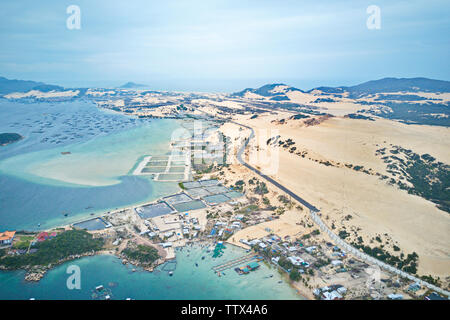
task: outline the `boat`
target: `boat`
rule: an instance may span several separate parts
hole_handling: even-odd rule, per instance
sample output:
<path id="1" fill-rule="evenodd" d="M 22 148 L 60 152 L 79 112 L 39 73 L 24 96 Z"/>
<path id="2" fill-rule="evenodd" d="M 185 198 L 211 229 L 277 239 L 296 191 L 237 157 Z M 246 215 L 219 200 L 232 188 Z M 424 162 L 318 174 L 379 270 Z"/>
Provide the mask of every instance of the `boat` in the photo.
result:
<path id="1" fill-rule="evenodd" d="M 195 263 L 195 266 L 198 267 L 198 263 Z"/>
<path id="2" fill-rule="evenodd" d="M 105 289 L 104 288 L 104 286 L 102 285 L 100 285 L 95 288 L 97 291 Z"/>
<path id="3" fill-rule="evenodd" d="M 171 270 L 169 273 L 169 276 L 172 276 L 173 274 L 173 272 Z"/>

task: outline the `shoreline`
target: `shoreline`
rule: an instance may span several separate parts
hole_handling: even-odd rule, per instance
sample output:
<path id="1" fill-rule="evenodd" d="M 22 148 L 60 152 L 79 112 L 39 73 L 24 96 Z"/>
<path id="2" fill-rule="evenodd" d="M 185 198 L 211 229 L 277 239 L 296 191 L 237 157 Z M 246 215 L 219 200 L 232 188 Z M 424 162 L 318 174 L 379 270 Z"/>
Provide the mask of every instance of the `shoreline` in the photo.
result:
<path id="1" fill-rule="evenodd" d="M 6 269 L 0 268 L 0 272 L 8 272 L 25 271 L 26 273 L 24 278 L 25 282 L 32 283 L 37 283 L 51 271 L 65 263 L 88 257 L 103 256 L 112 256 L 116 258 L 124 265 L 129 265 L 133 267 L 132 271 L 134 272 L 139 271 L 152 273 L 156 268 L 173 259 L 157 259 L 158 263 L 148 266 L 135 261 L 130 260 L 121 256 L 121 253 L 118 253 L 110 249 L 105 249 L 95 252 L 91 252 L 84 254 L 72 256 L 61 260 L 53 264 L 49 267 L 47 266 L 35 272 L 30 272 L 27 268 L 11 269 Z M 297 287 L 294 283 L 289 280 L 287 274 L 284 274 L 275 266 L 276 271 L 279 272 L 283 282 L 284 282 L 290 287 L 295 290 L 296 295 L 305 300 L 312 300 L 314 297 L 302 288 Z M 200 246 L 204 248 L 216 242 L 212 240 L 198 239 L 197 240 L 191 241 L 177 248 L 184 248 L 188 246 Z M 270 270 L 274 267 L 269 261 L 263 260 Z M 245 250 L 241 247 L 230 243 L 226 243 L 241 250 Z M 135 270 L 139 268 L 142 270 Z"/>

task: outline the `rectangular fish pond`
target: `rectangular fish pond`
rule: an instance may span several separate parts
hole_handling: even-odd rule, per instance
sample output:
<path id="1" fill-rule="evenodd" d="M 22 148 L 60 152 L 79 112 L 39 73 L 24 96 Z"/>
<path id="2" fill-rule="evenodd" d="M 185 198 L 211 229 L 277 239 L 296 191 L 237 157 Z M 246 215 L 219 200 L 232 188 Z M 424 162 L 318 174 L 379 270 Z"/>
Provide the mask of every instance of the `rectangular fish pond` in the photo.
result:
<path id="1" fill-rule="evenodd" d="M 136 208 L 136 211 L 141 218 L 146 219 L 168 214 L 176 212 L 166 203 L 164 202 L 160 202 L 158 203 L 152 204 Z"/>
<path id="2" fill-rule="evenodd" d="M 206 207 L 204 203 L 202 201 L 198 200 L 196 200 L 192 201 L 175 204 L 173 206 L 177 211 L 181 212 L 195 210 L 199 209 L 204 208 Z"/>
<path id="3" fill-rule="evenodd" d="M 232 200 L 226 196 L 222 194 L 217 194 L 219 195 L 215 195 L 207 196 L 203 198 L 208 204 L 209 205 L 214 205 Z"/>
<path id="4" fill-rule="evenodd" d="M 100 230 L 104 229 L 109 225 L 101 218 L 96 218 L 92 219 L 73 224 L 74 227 L 77 228 L 81 229 L 85 229 L 89 231 Z"/>

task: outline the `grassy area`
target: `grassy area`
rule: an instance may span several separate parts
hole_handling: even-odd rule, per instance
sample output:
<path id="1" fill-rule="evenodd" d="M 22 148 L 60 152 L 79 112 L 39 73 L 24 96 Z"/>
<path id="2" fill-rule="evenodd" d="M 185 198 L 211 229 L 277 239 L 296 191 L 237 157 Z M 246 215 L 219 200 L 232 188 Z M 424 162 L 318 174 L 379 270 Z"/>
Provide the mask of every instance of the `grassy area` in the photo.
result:
<path id="1" fill-rule="evenodd" d="M 12 247 L 15 249 L 28 249 L 29 246 L 31 241 L 33 241 L 34 237 L 35 236 L 21 236 L 13 243 Z"/>
<path id="2" fill-rule="evenodd" d="M 37 249 L 37 252 L 28 254 L 9 256 L 11 255 L 5 255 L 0 260 L 0 265 L 2 265 L 9 269 L 18 269 L 27 266 L 45 266 L 52 263 L 57 263 L 61 260 L 73 255 L 77 255 L 100 250 L 104 243 L 104 239 L 94 239 L 93 236 L 84 230 L 70 230 L 60 234 L 56 237 L 36 244 L 33 248 Z"/>

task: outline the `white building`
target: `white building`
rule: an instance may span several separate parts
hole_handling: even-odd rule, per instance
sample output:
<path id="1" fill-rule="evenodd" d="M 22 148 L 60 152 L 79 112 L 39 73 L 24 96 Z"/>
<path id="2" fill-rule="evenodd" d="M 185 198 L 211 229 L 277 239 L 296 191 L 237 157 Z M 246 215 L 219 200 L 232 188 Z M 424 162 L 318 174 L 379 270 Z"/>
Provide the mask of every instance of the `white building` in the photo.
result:
<path id="1" fill-rule="evenodd" d="M 296 256 L 290 256 L 287 258 L 293 265 L 298 266 L 299 266 L 305 261 L 301 258 Z"/>
<path id="2" fill-rule="evenodd" d="M 304 249 L 309 253 L 311 253 L 316 250 L 316 246 L 311 246 L 307 248 Z"/>
<path id="3" fill-rule="evenodd" d="M 264 243 L 262 242 L 261 242 L 257 245 L 261 248 L 264 249 L 268 246 Z"/>
<path id="4" fill-rule="evenodd" d="M 342 265 L 344 263 L 340 260 L 334 260 L 330 262 L 332 263 L 331 264 L 334 266 Z"/>

